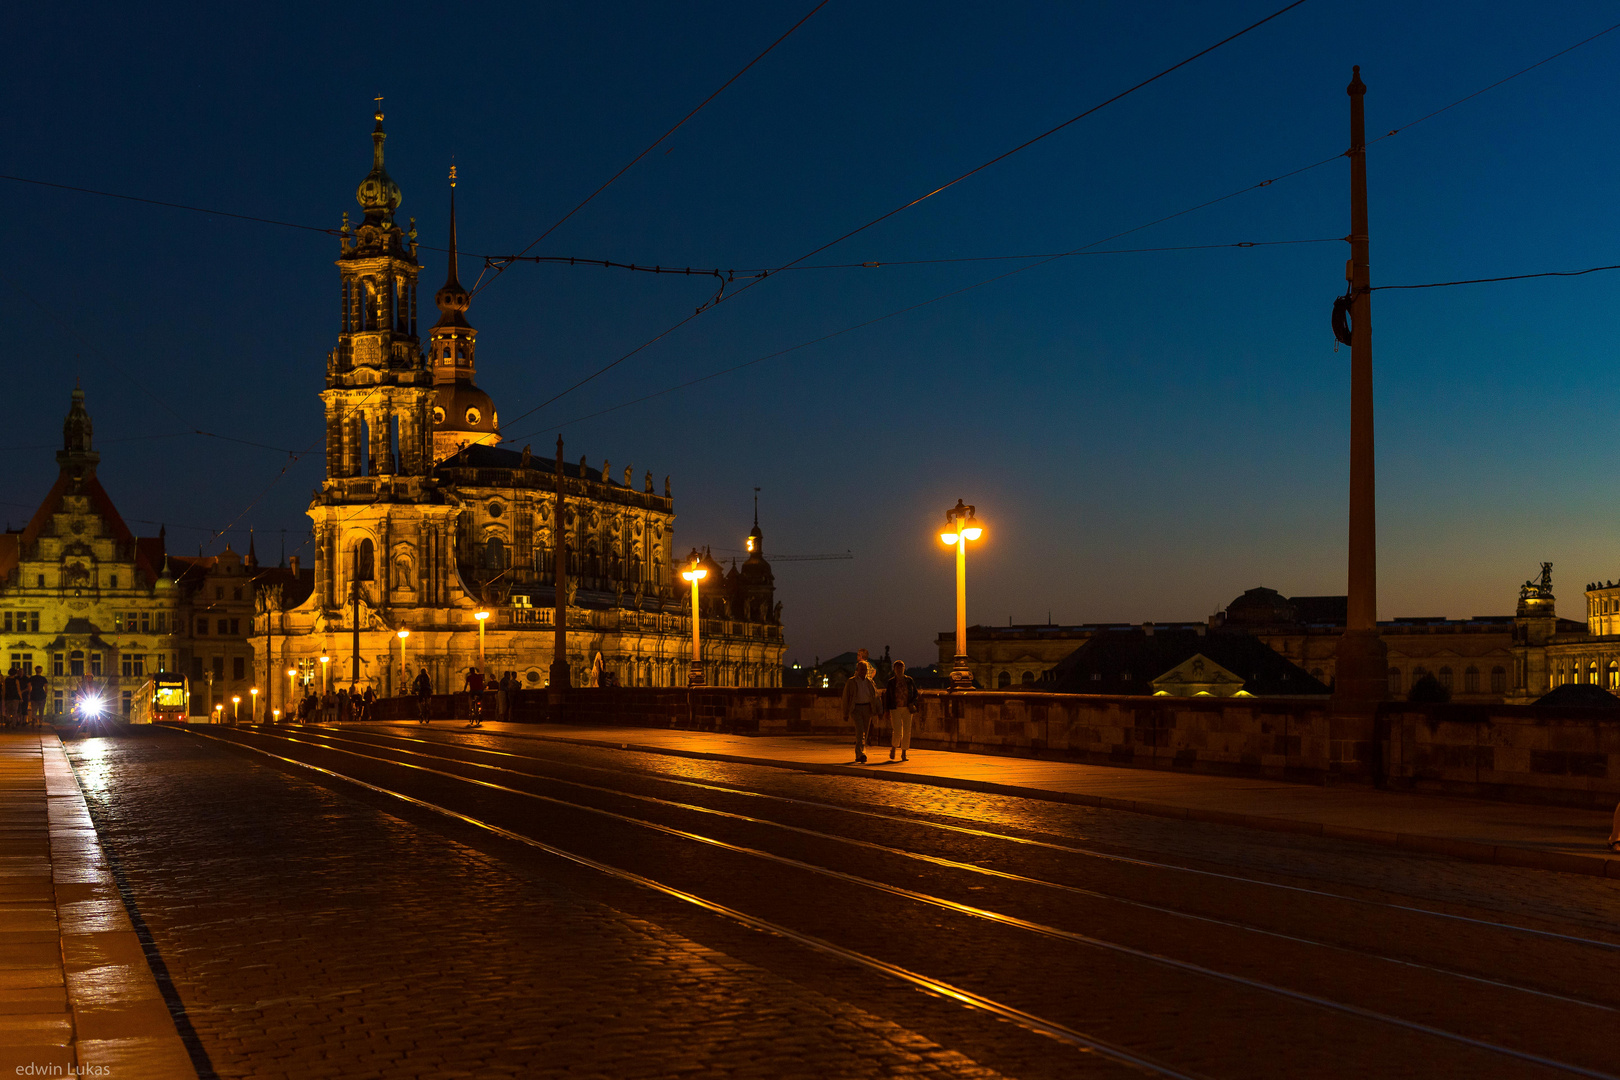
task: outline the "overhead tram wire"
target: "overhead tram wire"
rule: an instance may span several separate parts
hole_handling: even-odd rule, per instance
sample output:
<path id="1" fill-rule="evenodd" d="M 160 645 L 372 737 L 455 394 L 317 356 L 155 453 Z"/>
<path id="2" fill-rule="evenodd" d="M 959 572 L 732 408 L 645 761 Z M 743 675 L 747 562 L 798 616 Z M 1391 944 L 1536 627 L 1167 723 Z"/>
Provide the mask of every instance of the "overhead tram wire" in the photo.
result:
<path id="1" fill-rule="evenodd" d="M 929 192 L 895 208 L 777 268 L 773 273 L 788 269 L 865 231 L 951 188 L 977 174 L 1038 143 L 1161 79 L 1270 22 L 1303 4 L 1307 0 L 1295 0 L 1267 16 L 1166 68 L 1161 71 L 1031 138 L 997 155 Z M 733 293 L 732 298 L 754 286 L 754 281 Z"/>
<path id="2" fill-rule="evenodd" d="M 828 0 L 820 0 L 814 7 L 712 93 L 655 140 L 594 191 L 555 222 L 533 241 L 519 251 L 520 256 L 532 249 L 581 210 L 722 93 L 737 81 L 825 6 Z M 505 270 L 502 266 L 488 282 L 475 284 L 470 294 L 475 297 Z"/>
<path id="3" fill-rule="evenodd" d="M 1348 154 L 1346 150 L 1204 201 L 1119 232 L 1072 251 L 980 281 L 922 302 L 773 353 L 713 373 L 618 405 L 567 421 L 561 427 L 588 419 L 707 381 L 720 376 L 806 347 L 957 295 L 1063 257 L 1083 252 L 1098 245 L 1116 240 L 1257 190 L 1269 187 L 1279 182 L 1311 171 L 1341 159 Z M 1616 23 L 1512 74 L 1391 130 L 1384 135 L 1369 142 L 1370 146 L 1392 137 L 1413 126 L 1483 94 L 1620 28 L 1620 23 Z M 530 415 L 634 355 L 690 321 L 705 309 L 701 309 L 662 333 L 538 406 L 517 415 L 514 420 Z M 758 282 L 751 282 L 732 296 L 737 295 Z M 535 434 L 557 429 L 549 427 L 535 432 Z"/>
<path id="4" fill-rule="evenodd" d="M 1268 16 L 1196 53 L 1054 127 L 1000 154 L 928 193 L 890 211 L 778 268 L 747 283 L 732 296 L 740 295 L 776 273 L 796 265 L 953 186 L 1118 101 L 1303 4 L 1306 0 L 1293 1 Z M 514 421 L 541 409 L 606 373 L 685 325 L 720 302 L 725 295 L 723 290 L 712 300 L 678 322 L 539 404 L 513 417 Z"/>

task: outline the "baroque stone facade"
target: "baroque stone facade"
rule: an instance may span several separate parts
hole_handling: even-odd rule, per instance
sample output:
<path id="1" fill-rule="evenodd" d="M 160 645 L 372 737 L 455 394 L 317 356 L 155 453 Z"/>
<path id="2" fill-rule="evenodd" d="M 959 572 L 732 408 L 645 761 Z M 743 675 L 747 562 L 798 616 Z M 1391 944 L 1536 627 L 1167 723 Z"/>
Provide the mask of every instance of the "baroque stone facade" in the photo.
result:
<path id="1" fill-rule="evenodd" d="M 600 468 L 502 447 L 496 405 L 475 383 L 477 332 L 467 320 L 471 293 L 459 283 L 452 172 L 447 281 L 434 298 L 440 314 L 424 350 L 417 332 L 418 249 L 415 226 L 403 231 L 393 218 L 402 196 L 384 166 L 381 112 L 373 134 L 375 164 L 356 194 L 365 216 L 355 229 L 344 216 L 338 263 L 342 296 L 338 344 L 327 357 L 324 404 L 327 438 L 326 473 L 311 502 L 315 568 L 313 592 L 296 604 L 267 590 L 261 597 L 253 641 L 260 669 L 284 697 L 289 669 L 295 683 L 372 688 L 387 696 L 425 670 L 438 693 L 460 690 L 464 673 L 484 655 L 490 675 L 515 671 L 525 688 L 544 686 L 552 659 L 555 555 L 561 539 L 568 558 L 568 660 L 574 685 L 586 685 L 598 654 L 606 674 L 626 687 L 686 685 L 692 610 L 677 573 L 673 501 L 667 476 L 660 494 L 647 471 L 638 485 L 631 465 L 618 480 L 605 460 Z M 705 556 L 709 574 L 700 590 L 704 657 L 711 684 L 740 686 L 778 686 L 784 644 L 774 582 L 756 520 L 746 563 L 728 572 Z M 566 499 L 564 519 L 554 520 L 558 483 Z"/>

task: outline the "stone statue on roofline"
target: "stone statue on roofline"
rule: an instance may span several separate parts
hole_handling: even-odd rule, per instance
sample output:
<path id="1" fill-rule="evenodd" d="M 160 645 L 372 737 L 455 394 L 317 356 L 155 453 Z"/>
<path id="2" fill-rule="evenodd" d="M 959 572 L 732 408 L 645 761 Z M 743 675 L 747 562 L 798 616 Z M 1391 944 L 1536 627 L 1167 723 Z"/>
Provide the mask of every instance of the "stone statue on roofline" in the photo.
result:
<path id="1" fill-rule="evenodd" d="M 1533 579 L 1525 583 L 1521 590 L 1521 599 L 1553 599 L 1552 582 L 1552 562 L 1542 562 L 1541 567 L 1541 573 L 1539 581 Z"/>

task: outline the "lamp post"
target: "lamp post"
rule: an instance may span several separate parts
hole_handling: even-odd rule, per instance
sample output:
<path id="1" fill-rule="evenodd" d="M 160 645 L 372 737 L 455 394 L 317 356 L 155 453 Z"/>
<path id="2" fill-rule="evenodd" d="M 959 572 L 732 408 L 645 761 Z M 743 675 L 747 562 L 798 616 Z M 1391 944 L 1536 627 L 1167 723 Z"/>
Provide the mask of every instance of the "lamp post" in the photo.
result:
<path id="1" fill-rule="evenodd" d="M 222 724 L 222 719 L 223 703 L 217 703 L 213 706 L 214 722 L 217 724 Z"/>
<path id="2" fill-rule="evenodd" d="M 400 642 L 401 658 L 401 664 L 400 668 L 401 674 L 400 693 L 401 697 L 409 693 L 409 687 L 406 666 L 406 649 L 407 639 L 410 635 L 410 629 L 402 628 L 397 633 Z"/>
<path id="3" fill-rule="evenodd" d="M 233 725 L 239 723 L 239 707 L 241 699 L 241 695 L 233 695 L 231 699 L 233 707 Z"/>
<path id="4" fill-rule="evenodd" d="M 707 570 L 701 566 L 700 557 L 694 548 L 689 556 L 690 566 L 688 570 L 682 572 L 681 577 L 691 582 L 692 614 L 692 655 L 689 676 L 689 686 L 702 686 L 705 681 L 702 660 L 700 635 L 699 583 L 707 574 Z"/>
<path id="5" fill-rule="evenodd" d="M 250 723 L 259 724 L 259 715 L 257 712 L 257 698 L 260 691 L 256 686 L 250 689 Z"/>
<path id="6" fill-rule="evenodd" d="M 950 675 L 952 691 L 971 689 L 973 677 L 968 665 L 966 638 L 965 560 L 967 541 L 978 541 L 982 533 L 982 528 L 976 517 L 975 508 L 959 499 L 956 506 L 946 511 L 946 529 L 940 534 L 942 542 L 956 548 L 956 650 Z"/>
<path id="7" fill-rule="evenodd" d="M 322 679 L 323 693 L 330 692 L 329 671 L 330 655 L 323 654 L 318 659 L 322 666 Z"/>
<path id="8" fill-rule="evenodd" d="M 483 674 L 485 667 L 485 624 L 491 614 L 488 610 L 481 609 L 474 612 L 474 617 L 478 624 L 479 634 L 479 671 Z"/>
<path id="9" fill-rule="evenodd" d="M 296 707 L 294 701 L 296 693 L 296 684 L 297 668 L 288 668 L 287 675 L 289 679 L 289 689 L 286 703 L 288 715 L 292 715 Z"/>
<path id="10" fill-rule="evenodd" d="M 278 724 L 283 711 L 279 708 L 272 708 L 272 722 Z"/>

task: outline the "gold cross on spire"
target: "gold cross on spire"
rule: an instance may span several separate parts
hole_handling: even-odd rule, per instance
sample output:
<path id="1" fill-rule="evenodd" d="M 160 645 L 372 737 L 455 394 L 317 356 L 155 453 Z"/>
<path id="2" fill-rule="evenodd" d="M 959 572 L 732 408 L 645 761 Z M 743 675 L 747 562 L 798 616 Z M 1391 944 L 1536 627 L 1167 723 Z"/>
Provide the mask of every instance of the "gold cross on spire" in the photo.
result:
<path id="1" fill-rule="evenodd" d="M 379 94 L 374 97 L 374 101 L 377 103 L 376 108 L 376 119 L 380 122 L 383 118 L 382 103 L 384 99 L 383 95 Z"/>
<path id="2" fill-rule="evenodd" d="M 457 167 L 453 164 L 451 164 L 449 172 L 449 181 L 452 188 L 456 187 L 457 177 Z"/>

